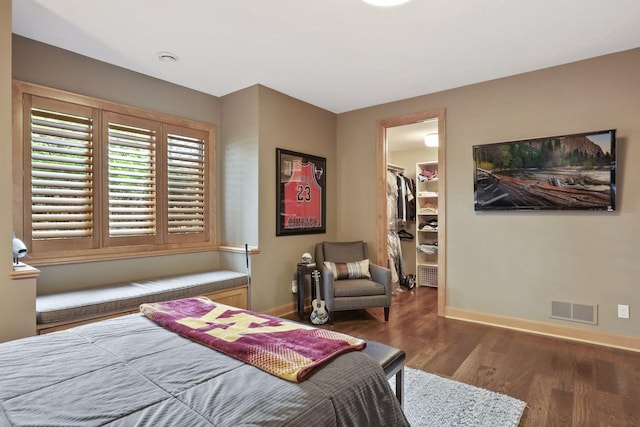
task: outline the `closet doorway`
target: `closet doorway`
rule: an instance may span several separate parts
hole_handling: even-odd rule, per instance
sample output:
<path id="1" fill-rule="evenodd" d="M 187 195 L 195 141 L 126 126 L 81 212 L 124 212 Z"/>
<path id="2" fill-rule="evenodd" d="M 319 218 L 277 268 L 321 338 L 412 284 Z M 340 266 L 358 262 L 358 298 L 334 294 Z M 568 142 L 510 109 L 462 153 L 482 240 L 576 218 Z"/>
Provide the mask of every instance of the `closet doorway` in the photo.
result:
<path id="1" fill-rule="evenodd" d="M 403 243 L 403 252 L 406 265 L 405 272 L 416 274 L 416 284 L 420 285 L 420 280 L 424 280 L 425 270 L 416 270 L 427 268 L 427 273 L 437 275 L 438 315 L 444 317 L 446 304 L 446 233 L 445 210 L 446 206 L 445 159 L 445 110 L 441 109 L 380 120 L 377 125 L 377 242 L 377 262 L 382 265 L 387 265 L 389 260 L 388 239 L 389 224 L 394 220 L 388 210 L 387 201 L 388 170 L 398 166 L 412 176 L 417 178 L 417 164 L 421 163 L 425 168 L 437 170 L 437 199 L 433 201 L 437 207 L 436 225 L 437 231 L 431 239 L 437 243 L 437 272 L 428 265 L 419 265 L 425 263 L 429 264 L 433 258 L 421 256 L 417 253 L 416 246 L 425 241 L 426 233 L 418 231 L 421 223 L 426 223 L 429 218 L 418 214 L 413 223 L 407 223 L 406 230 L 415 236 L 415 241 Z M 403 160 L 402 148 L 398 144 L 411 144 L 411 141 L 402 141 L 407 135 L 414 134 L 418 130 L 425 133 L 419 137 L 424 145 L 424 138 L 428 133 L 432 139 L 437 132 L 438 147 L 429 149 L 425 146 L 424 158 L 421 154 L 415 154 L 415 161 Z M 416 209 L 417 213 L 426 206 L 431 207 L 432 202 L 418 199 Z M 416 178 L 416 183 L 421 190 L 432 190 L 419 184 Z M 389 159 L 398 159 L 399 166 Z M 420 240 L 419 235 L 424 237 Z"/>

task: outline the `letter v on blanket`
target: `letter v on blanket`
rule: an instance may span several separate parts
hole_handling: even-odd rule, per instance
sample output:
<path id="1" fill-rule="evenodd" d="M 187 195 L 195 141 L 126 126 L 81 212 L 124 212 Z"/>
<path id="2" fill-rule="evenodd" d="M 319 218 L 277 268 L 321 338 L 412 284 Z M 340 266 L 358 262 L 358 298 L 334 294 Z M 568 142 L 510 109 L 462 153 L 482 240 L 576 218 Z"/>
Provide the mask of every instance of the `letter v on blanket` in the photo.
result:
<path id="1" fill-rule="evenodd" d="M 229 307 L 225 306 L 219 305 L 204 316 L 197 318 L 190 317 L 175 321 L 193 329 L 199 329 L 211 325 L 212 322 L 216 322 L 222 325 L 228 325 L 228 328 L 218 328 L 207 331 L 207 334 L 228 342 L 233 342 L 245 336 L 252 334 L 256 334 L 282 332 L 291 331 L 299 329 L 313 329 L 313 327 L 303 325 L 299 325 L 289 322 L 283 322 L 279 325 L 273 326 L 263 326 L 268 320 L 254 315 L 247 312 L 239 312 L 225 318 L 221 317 L 227 312 Z M 262 325 L 259 327 L 250 328 L 252 324 Z"/>

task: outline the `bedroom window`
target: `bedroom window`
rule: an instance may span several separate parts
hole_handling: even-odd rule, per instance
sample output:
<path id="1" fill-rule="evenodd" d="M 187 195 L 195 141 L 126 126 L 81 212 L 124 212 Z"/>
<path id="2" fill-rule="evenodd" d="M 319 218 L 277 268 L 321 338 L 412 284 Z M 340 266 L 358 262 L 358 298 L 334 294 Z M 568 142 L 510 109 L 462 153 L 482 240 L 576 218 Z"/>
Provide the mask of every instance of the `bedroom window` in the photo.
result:
<path id="1" fill-rule="evenodd" d="M 178 253 L 213 249 L 215 242 L 212 226 L 214 222 L 213 185 L 214 168 L 213 163 L 215 128 L 211 125 L 14 81 L 14 163 L 23 166 L 14 174 L 15 204 L 14 227 L 29 249 L 34 266 L 86 260 L 108 259 L 166 253 Z"/>

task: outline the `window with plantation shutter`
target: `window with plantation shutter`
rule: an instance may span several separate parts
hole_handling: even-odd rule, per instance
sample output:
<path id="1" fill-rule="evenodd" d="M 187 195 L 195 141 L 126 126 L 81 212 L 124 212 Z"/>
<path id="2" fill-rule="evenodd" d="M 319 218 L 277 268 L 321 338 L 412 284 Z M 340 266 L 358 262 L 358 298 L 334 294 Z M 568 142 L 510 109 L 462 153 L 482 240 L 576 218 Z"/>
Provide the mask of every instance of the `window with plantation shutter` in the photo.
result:
<path id="1" fill-rule="evenodd" d="M 167 129 L 167 176 L 168 232 L 170 237 L 191 235 L 204 233 L 206 229 L 206 150 L 206 142 L 202 135 L 196 132 L 173 127 Z"/>
<path id="2" fill-rule="evenodd" d="M 145 237 L 155 239 L 157 233 L 156 206 L 157 193 L 156 174 L 157 163 L 156 156 L 156 145 L 157 133 L 155 123 L 109 113 L 105 113 L 104 117 L 107 130 L 108 186 L 108 237 L 124 236 L 129 237 Z"/>
<path id="3" fill-rule="evenodd" d="M 29 125 L 30 133 L 29 137 L 30 183 L 30 199 L 31 203 L 30 216 L 27 220 L 31 228 L 31 238 L 37 247 L 45 247 L 53 241 L 71 241 L 73 245 L 93 246 L 94 232 L 94 202 L 93 181 L 94 177 L 93 134 L 94 122 L 93 109 L 79 108 L 75 105 L 47 100 L 33 99 L 30 106 Z"/>
<path id="4" fill-rule="evenodd" d="M 33 265 L 46 265 L 87 260 L 111 259 L 158 254 L 181 253 L 215 249 L 214 216 L 214 153 L 215 129 L 212 125 L 21 82 L 14 81 L 15 100 L 20 99 L 20 105 L 14 105 L 15 130 L 14 135 L 14 190 L 23 197 L 14 205 L 14 228 L 18 237 L 26 242 Z"/>
<path id="5" fill-rule="evenodd" d="M 31 134 L 32 147 L 31 152 L 32 217 L 33 239 L 40 239 L 80 237 L 92 236 L 92 208 L 93 204 L 92 185 L 92 118 L 73 116 L 34 108 L 32 111 Z"/>

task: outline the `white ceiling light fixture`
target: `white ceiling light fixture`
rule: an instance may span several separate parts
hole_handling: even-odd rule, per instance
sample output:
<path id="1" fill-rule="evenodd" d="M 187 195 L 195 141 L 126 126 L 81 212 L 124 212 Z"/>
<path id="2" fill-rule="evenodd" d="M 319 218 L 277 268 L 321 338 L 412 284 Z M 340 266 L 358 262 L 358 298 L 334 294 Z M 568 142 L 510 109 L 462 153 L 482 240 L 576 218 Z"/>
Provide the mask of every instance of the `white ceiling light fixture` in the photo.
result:
<path id="1" fill-rule="evenodd" d="M 437 133 L 429 133 L 424 136 L 424 142 L 427 147 L 438 147 L 439 143 L 439 138 Z"/>
<path id="2" fill-rule="evenodd" d="M 158 52 L 157 55 L 158 59 L 162 62 L 170 63 L 174 63 L 179 61 L 179 57 L 175 54 L 170 52 Z"/>
<path id="3" fill-rule="evenodd" d="M 380 7 L 391 7 L 400 5 L 406 3 L 411 0 L 362 0 L 366 3 L 373 6 Z"/>

